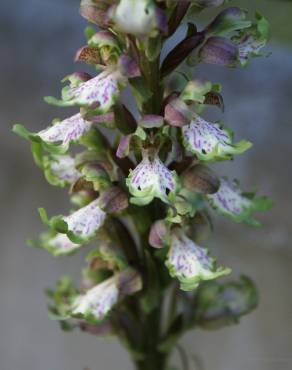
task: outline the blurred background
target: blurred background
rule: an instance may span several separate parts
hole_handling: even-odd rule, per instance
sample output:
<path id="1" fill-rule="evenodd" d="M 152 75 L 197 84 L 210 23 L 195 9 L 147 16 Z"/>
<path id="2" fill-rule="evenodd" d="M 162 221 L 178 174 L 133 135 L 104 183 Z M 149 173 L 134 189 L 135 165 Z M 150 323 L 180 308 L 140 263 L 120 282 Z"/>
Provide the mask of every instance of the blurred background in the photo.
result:
<path id="1" fill-rule="evenodd" d="M 58 325 L 47 318 L 46 300 L 42 289 L 53 286 L 61 274 L 70 274 L 78 278 L 84 255 L 80 253 L 74 256 L 55 259 L 44 251 L 31 249 L 25 246 L 25 240 L 38 234 L 43 228 L 36 210 L 41 205 L 51 214 L 61 213 L 69 207 L 66 192 L 50 186 L 32 161 L 28 143 L 11 134 L 12 123 L 20 122 L 33 131 L 42 130 L 55 116 L 66 117 L 66 111 L 46 105 L 41 98 L 45 95 L 58 96 L 62 77 L 76 70 L 83 70 L 83 65 L 74 65 L 73 54 L 84 43 L 83 32 L 86 23 L 78 14 L 78 0 L 36 0 L 16 1 L 0 0 L 0 67 L 1 171 L 0 190 L 2 214 L 0 228 L 1 239 L 0 260 L 0 370 L 81 370 L 87 368 L 94 370 L 132 370 L 131 364 L 127 354 L 115 340 L 104 340 L 77 332 L 67 334 L 60 331 Z M 233 1 L 253 11 L 258 8 L 271 21 L 273 37 L 268 49 L 273 52 L 269 58 L 255 59 L 246 70 L 230 70 L 214 66 L 200 66 L 198 75 L 223 84 L 223 93 L 227 109 L 223 118 L 229 126 L 236 130 L 237 135 L 253 141 L 254 147 L 248 153 L 227 164 L 217 166 L 219 172 L 240 178 L 246 190 L 256 185 L 262 194 L 270 195 L 276 202 L 274 209 L 260 218 L 265 226 L 259 230 L 216 218 L 212 246 L 222 263 L 233 268 L 235 276 L 241 273 L 249 274 L 257 283 L 261 297 L 259 309 L 241 320 L 241 324 L 215 332 L 199 331 L 187 334 L 181 342 L 188 352 L 197 355 L 204 360 L 204 370 L 292 370 L 292 223 L 291 185 L 292 181 L 292 3 L 281 1 Z"/>

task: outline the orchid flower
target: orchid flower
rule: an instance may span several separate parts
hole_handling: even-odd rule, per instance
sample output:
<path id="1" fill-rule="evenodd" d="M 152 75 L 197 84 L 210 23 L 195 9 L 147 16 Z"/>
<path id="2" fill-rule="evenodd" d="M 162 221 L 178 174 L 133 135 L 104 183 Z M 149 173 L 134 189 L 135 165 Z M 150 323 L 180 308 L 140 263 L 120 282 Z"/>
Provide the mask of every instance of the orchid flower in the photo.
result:
<path id="1" fill-rule="evenodd" d="M 233 155 L 242 153 L 251 147 L 251 143 L 247 141 L 243 140 L 235 144 L 232 143 L 232 134 L 226 129 L 225 129 L 218 124 L 210 123 L 204 120 L 204 119 L 197 115 L 191 122 L 190 124 L 182 128 L 185 148 L 195 154 L 201 161 L 220 160 L 224 160 L 232 157 Z"/>
<path id="2" fill-rule="evenodd" d="M 169 203 L 172 195 L 175 195 L 178 188 L 178 180 L 176 174 L 168 169 L 159 158 L 156 154 L 152 160 L 145 151 L 143 160 L 139 164 L 130 174 L 127 180 L 127 185 L 131 194 L 132 194 L 131 203 L 139 205 L 145 205 L 150 203 L 155 198 L 160 198 L 164 203 Z"/>
<path id="3" fill-rule="evenodd" d="M 205 249 L 197 245 L 182 232 L 173 232 L 167 257 L 166 264 L 172 277 L 176 277 L 180 281 L 181 289 L 189 291 L 197 287 L 201 281 L 214 279 L 228 274 L 232 271 L 229 268 L 217 267 L 214 259 L 210 257 Z"/>

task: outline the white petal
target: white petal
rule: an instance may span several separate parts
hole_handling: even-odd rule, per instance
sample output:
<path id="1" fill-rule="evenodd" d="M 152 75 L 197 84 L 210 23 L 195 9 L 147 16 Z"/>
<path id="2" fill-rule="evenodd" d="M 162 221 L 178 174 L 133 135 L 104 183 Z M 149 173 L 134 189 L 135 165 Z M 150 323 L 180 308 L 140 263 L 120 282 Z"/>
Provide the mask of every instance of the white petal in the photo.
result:
<path id="1" fill-rule="evenodd" d="M 73 116 L 55 124 L 44 130 L 43 130 L 37 134 L 42 140 L 48 143 L 60 143 L 63 145 L 69 144 L 71 141 L 79 139 L 82 136 L 89 130 L 91 126 L 90 122 L 84 120 L 80 114 L 77 114 Z"/>
<path id="2" fill-rule="evenodd" d="M 79 237 L 86 239 L 91 237 L 102 225 L 105 219 L 106 214 L 98 205 L 98 200 L 95 200 L 86 206 L 78 210 L 72 214 L 68 216 L 63 218 L 65 222 L 66 222 L 68 226 L 68 230 L 72 232 Z"/>
<path id="3" fill-rule="evenodd" d="M 73 243 L 65 234 L 58 234 L 48 242 L 48 246 L 52 248 L 55 252 L 57 254 L 64 254 L 69 253 L 75 250 L 76 249 L 80 248 L 80 245 L 78 244 Z"/>
<path id="4" fill-rule="evenodd" d="M 177 186 L 175 174 L 170 171 L 162 162 L 158 157 L 151 161 L 147 156 L 142 161 L 133 171 L 130 175 L 127 183 L 129 187 L 130 191 L 135 197 L 144 196 L 151 197 L 150 202 L 155 196 L 165 201 L 169 192 L 174 192 Z"/>
<path id="5" fill-rule="evenodd" d="M 189 149 L 194 152 L 203 155 L 207 155 L 213 152 L 217 147 L 219 151 L 223 151 L 228 150 L 231 143 L 231 139 L 229 134 L 224 130 L 220 128 L 218 124 L 210 123 L 201 118 L 202 117 L 197 116 L 195 120 L 191 122 L 191 124 L 182 128 L 185 140 Z"/>
<path id="6" fill-rule="evenodd" d="M 211 272 L 212 266 L 212 260 L 208 256 L 206 250 L 202 248 L 197 245 L 190 239 L 183 235 L 179 237 L 174 236 L 171 245 L 168 257 L 168 263 L 172 266 L 175 271 L 176 277 L 184 279 L 190 279 L 202 275 L 207 275 Z"/>
<path id="7" fill-rule="evenodd" d="M 100 74 L 96 77 L 91 79 L 68 91 L 66 97 L 67 95 L 68 100 L 81 105 L 85 105 L 89 106 L 93 104 L 97 104 L 97 108 L 102 112 L 106 113 L 114 103 L 115 99 L 119 92 L 117 78 L 115 74 L 105 71 Z"/>
<path id="8" fill-rule="evenodd" d="M 73 311 L 73 314 L 84 314 L 82 315 L 90 314 L 94 316 L 98 320 L 103 320 L 112 308 L 118 301 L 119 293 L 116 277 L 114 277 L 106 280 L 102 283 L 89 290 L 85 295 L 80 297 L 75 304 L 76 306 Z"/>
<path id="9" fill-rule="evenodd" d="M 229 183 L 225 180 L 221 178 L 221 184 L 219 189 L 217 193 L 213 194 L 207 196 L 211 202 L 212 206 L 222 212 L 231 216 L 238 216 L 242 214 L 245 210 L 249 209 L 252 205 L 252 201 L 242 195 L 241 190 L 234 184 Z"/>
<path id="10" fill-rule="evenodd" d="M 67 155 L 63 155 L 65 156 L 58 156 L 54 157 L 52 162 L 51 165 L 51 170 L 54 176 L 56 176 L 59 180 L 64 181 L 65 181 L 71 184 L 75 182 L 81 175 L 76 169 L 75 167 L 75 163 L 73 158 Z"/>

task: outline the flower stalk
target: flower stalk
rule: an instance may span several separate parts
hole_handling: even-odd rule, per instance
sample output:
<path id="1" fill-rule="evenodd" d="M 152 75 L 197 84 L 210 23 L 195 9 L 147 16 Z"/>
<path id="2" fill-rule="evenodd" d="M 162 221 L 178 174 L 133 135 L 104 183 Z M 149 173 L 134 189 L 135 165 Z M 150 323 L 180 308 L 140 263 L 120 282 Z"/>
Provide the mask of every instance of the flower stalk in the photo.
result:
<path id="1" fill-rule="evenodd" d="M 60 323 L 62 329 L 69 331 L 77 328 L 93 335 L 116 336 L 130 353 L 137 370 L 170 369 L 173 350 L 184 333 L 197 327 L 212 329 L 235 323 L 257 306 L 257 291 L 251 279 L 245 276 L 229 281 L 220 278 L 232 273 L 230 268 L 221 266 L 208 248 L 208 239 L 212 231 L 211 213 L 214 211 L 236 222 L 244 222 L 256 226 L 260 225 L 253 213 L 267 210 L 272 202 L 266 197 L 257 197 L 254 192 L 242 192 L 238 181 L 232 181 L 210 169 L 208 165 L 232 159 L 250 148 L 251 144 L 248 140 L 234 141 L 232 132 L 221 121 L 209 122 L 204 117 L 206 111 L 211 105 L 224 111 L 224 102 L 220 85 L 193 75 L 197 63 L 209 63 L 234 68 L 248 65 L 252 57 L 258 56 L 268 37 L 268 22 L 258 13 L 254 22 L 248 21 L 246 12 L 236 7 L 230 7 L 221 11 L 216 18 L 199 31 L 195 22 L 197 13 L 209 7 L 222 6 L 225 0 L 138 0 L 81 0 L 80 14 L 95 26 L 86 28 L 87 44 L 80 47 L 75 56 L 75 61 L 88 63 L 92 68 L 92 75 L 78 72 L 66 77 L 60 98 L 46 97 L 46 102 L 61 107 L 76 107 L 74 116 L 56 120 L 46 129 L 33 134 L 19 124 L 14 127 L 15 132 L 30 142 L 35 161 L 51 185 L 67 188 L 73 208 L 62 215 L 49 217 L 43 208 L 39 209 L 40 216 L 48 230 L 29 244 L 43 249 L 55 256 L 71 255 L 86 247 L 89 251 L 79 287 L 66 277 L 59 280 L 55 289 L 46 291 L 50 299 L 49 316 Z M 164 44 L 186 20 L 188 24 L 186 35 L 162 61 L 161 52 Z M 132 104 L 128 106 L 124 97 L 124 89 L 131 92 Z M 70 154 L 73 145 L 78 145 L 78 150 Z"/>

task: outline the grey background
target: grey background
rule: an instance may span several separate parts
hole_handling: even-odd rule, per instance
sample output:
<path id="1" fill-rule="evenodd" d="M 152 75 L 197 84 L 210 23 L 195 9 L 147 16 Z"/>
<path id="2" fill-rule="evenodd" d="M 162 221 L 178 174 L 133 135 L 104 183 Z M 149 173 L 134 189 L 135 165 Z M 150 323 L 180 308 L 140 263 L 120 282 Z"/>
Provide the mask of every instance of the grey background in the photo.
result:
<path id="1" fill-rule="evenodd" d="M 56 116 L 66 117 L 66 111 L 48 106 L 41 101 L 44 95 L 58 95 L 60 87 L 59 80 L 68 73 L 83 69 L 82 65 L 74 65 L 72 58 L 76 49 L 84 42 L 82 32 L 86 23 L 78 14 L 78 1 L 58 1 L 32 0 L 11 2 L 2 0 L 0 4 L 0 116 L 1 120 L 0 151 L 1 178 L 0 183 L 1 208 L 0 291 L 0 370 L 79 370 L 88 367 L 92 370 L 132 369 L 128 356 L 115 340 L 104 340 L 77 332 L 67 334 L 60 331 L 57 324 L 47 319 L 46 301 L 42 289 L 53 286 L 60 275 L 67 273 L 77 277 L 84 260 L 82 253 L 72 257 L 55 259 L 43 251 L 31 249 L 25 246 L 25 240 L 38 234 L 43 228 L 36 211 L 37 207 L 44 206 L 51 214 L 60 213 L 68 207 L 66 192 L 48 185 L 32 161 L 28 144 L 9 132 L 13 123 L 21 122 L 32 130 L 41 130 Z M 244 137 L 254 142 L 254 148 L 234 161 L 217 167 L 219 172 L 240 177 L 247 189 L 256 184 L 262 194 L 269 194 L 276 202 L 275 209 L 260 217 L 265 226 L 258 231 L 243 225 L 235 225 L 217 217 L 212 245 L 222 264 L 233 267 L 234 275 L 244 272 L 254 278 L 260 290 L 261 302 L 257 311 L 242 320 L 241 324 L 214 333 L 204 332 L 188 333 L 181 342 L 188 352 L 198 354 L 204 361 L 206 370 L 292 370 L 292 300 L 291 296 L 292 270 L 291 164 L 292 112 L 292 45 L 275 38 L 270 47 L 274 54 L 270 58 L 254 61 L 248 69 L 232 71 L 212 66 L 199 67 L 198 75 L 223 83 L 223 93 L 227 108 L 224 119 L 237 133 L 238 138 Z M 280 14 L 276 5 L 260 2 L 259 6 L 264 14 L 266 10 L 274 15 L 282 35 L 289 41 L 292 25 L 287 20 L 287 10 L 292 15 L 292 7 L 285 6 L 285 11 Z"/>

